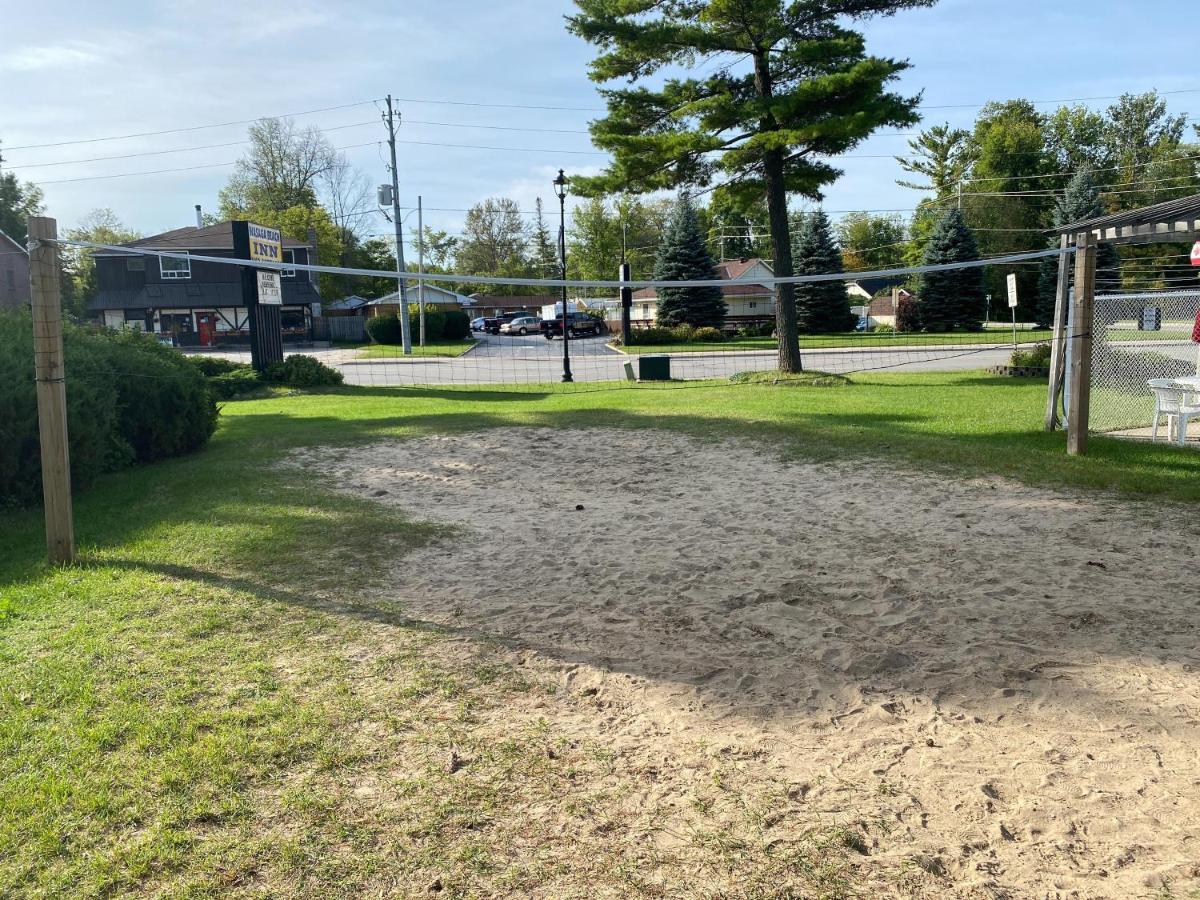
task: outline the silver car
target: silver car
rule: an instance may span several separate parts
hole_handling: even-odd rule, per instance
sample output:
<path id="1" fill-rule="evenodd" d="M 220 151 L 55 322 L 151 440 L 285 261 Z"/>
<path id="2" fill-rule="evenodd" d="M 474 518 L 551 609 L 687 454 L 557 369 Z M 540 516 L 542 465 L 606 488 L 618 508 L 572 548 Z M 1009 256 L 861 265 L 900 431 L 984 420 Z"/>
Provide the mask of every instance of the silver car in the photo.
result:
<path id="1" fill-rule="evenodd" d="M 514 319 L 500 326 L 500 333 L 504 334 L 524 336 L 533 333 L 538 333 L 541 320 L 537 317 L 531 316 L 525 316 Z"/>

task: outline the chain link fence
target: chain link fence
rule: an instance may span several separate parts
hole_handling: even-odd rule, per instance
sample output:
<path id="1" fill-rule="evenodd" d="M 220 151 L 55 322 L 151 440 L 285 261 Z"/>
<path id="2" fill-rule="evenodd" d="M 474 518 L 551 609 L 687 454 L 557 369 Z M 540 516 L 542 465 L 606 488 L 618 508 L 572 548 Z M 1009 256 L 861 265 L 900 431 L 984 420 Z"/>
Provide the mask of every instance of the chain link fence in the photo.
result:
<path id="1" fill-rule="evenodd" d="M 1154 399 L 1147 382 L 1153 378 L 1176 378 L 1197 376 L 1200 346 L 1192 340 L 1200 304 L 1200 290 L 1189 291 L 1100 294 L 1095 297 L 1090 425 L 1092 431 L 1107 432 L 1149 428 L 1153 421 Z"/>

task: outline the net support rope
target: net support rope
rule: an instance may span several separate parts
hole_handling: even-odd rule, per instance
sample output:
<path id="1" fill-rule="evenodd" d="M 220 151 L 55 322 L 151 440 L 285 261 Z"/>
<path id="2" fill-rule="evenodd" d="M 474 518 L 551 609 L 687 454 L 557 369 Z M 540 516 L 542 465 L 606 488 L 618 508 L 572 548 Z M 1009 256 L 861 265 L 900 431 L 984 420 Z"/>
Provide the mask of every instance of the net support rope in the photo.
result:
<path id="1" fill-rule="evenodd" d="M 220 257 L 165 250 L 155 250 L 60 238 L 55 241 L 58 245 L 136 255 L 194 261 L 280 271 L 301 271 L 335 275 L 349 275 L 443 282 L 516 286 L 621 289 L 707 287 L 728 287 L 731 282 L 727 279 L 662 280 L 648 279 L 613 280 L 547 279 L 473 275 L 457 273 L 434 273 L 271 262 Z M 753 278 L 753 284 L 768 286 L 854 281 L 862 279 L 887 278 L 1020 263 L 1075 253 L 1075 247 L 1069 246 L 969 261 L 913 267 L 814 275 Z"/>

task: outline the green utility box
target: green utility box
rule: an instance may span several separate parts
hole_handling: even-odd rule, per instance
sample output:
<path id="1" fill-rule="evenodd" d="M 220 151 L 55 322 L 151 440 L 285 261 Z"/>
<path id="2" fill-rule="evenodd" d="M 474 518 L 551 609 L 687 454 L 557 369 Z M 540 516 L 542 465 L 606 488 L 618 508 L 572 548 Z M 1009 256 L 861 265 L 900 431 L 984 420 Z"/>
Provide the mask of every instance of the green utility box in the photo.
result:
<path id="1" fill-rule="evenodd" d="M 639 381 L 667 381 L 671 380 L 670 367 L 670 356 L 639 356 Z"/>

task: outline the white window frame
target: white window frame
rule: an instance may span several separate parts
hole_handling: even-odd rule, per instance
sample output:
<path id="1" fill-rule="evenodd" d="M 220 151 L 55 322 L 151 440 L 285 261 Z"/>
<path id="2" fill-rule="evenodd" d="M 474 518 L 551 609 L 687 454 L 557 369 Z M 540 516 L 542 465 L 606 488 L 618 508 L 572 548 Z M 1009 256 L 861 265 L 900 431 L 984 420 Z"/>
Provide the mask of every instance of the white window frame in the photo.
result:
<path id="1" fill-rule="evenodd" d="M 282 252 L 281 261 L 284 263 L 290 263 L 295 264 L 295 249 L 284 249 Z M 296 269 L 280 269 L 281 278 L 294 278 L 296 275 Z"/>
<path id="2" fill-rule="evenodd" d="M 181 259 L 174 257 L 170 257 L 160 256 L 160 275 L 163 280 L 185 280 L 190 279 L 191 275 L 190 264 L 190 259 Z M 174 264 L 182 264 L 186 267 L 181 270 L 177 269 L 167 270 L 164 267 L 167 262 Z"/>

